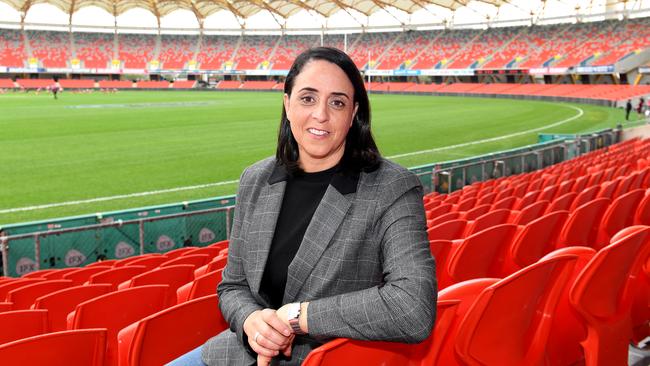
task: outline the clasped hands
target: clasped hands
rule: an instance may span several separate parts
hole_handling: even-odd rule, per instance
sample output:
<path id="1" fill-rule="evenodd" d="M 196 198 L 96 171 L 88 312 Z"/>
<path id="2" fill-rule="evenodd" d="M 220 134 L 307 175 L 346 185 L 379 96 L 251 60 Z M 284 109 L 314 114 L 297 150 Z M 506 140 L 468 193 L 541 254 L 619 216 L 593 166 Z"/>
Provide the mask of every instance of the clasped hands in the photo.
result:
<path id="1" fill-rule="evenodd" d="M 257 354 L 257 365 L 265 366 L 270 364 L 271 359 L 281 353 L 288 357 L 291 355 L 292 344 L 295 337 L 288 322 L 286 305 L 277 310 L 269 309 L 257 310 L 249 315 L 245 321 L 243 327 L 248 338 L 248 342 L 251 347 Z"/>

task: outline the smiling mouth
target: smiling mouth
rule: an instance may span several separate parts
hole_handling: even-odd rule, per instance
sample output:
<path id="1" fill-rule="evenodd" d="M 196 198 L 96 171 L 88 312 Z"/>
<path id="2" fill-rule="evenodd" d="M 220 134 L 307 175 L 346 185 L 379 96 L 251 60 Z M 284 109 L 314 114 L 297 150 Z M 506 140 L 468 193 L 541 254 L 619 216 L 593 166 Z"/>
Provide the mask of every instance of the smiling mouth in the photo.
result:
<path id="1" fill-rule="evenodd" d="M 308 131 L 308 132 L 317 136 L 324 136 L 329 134 L 329 132 L 327 131 L 317 129 L 313 128 L 309 128 Z"/>

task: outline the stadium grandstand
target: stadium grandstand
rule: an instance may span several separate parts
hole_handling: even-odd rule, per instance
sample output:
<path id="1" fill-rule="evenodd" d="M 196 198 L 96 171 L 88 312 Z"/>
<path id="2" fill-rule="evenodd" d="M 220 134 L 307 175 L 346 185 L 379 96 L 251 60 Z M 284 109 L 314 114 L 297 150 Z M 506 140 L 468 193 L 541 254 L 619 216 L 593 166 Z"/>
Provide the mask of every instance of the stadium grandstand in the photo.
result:
<path id="1" fill-rule="evenodd" d="M 373 130 L 383 155 L 411 169 L 422 182 L 429 248 L 436 261 L 438 287 L 437 320 L 431 335 L 419 345 L 337 338 L 313 350 L 303 365 L 548 366 L 650 366 L 650 0 L 388 0 L 374 1 L 304 0 L 149 0 L 0 0 L 0 211 L 0 365 L 163 365 L 194 349 L 230 326 L 219 312 L 216 288 L 227 265 L 236 189 L 242 168 L 273 153 L 285 78 L 296 56 L 312 46 L 331 46 L 347 52 L 362 74 L 373 103 Z"/>

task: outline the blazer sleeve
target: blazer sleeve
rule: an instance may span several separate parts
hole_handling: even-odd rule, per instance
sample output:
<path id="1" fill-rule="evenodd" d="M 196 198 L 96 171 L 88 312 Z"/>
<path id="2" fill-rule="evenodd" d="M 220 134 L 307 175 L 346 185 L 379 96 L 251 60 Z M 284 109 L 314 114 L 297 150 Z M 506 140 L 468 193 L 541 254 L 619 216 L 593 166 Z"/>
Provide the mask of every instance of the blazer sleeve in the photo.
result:
<path id="1" fill-rule="evenodd" d="M 423 204 L 423 193 L 419 180 L 413 173 L 405 172 L 396 179 L 384 185 L 380 192 L 379 214 L 374 230 L 374 237 L 379 241 L 383 259 L 384 282 L 379 286 L 315 300 L 310 302 L 308 310 L 308 325 L 310 336 L 321 339 L 340 337 L 364 340 L 376 340 L 415 343 L 423 341 L 430 335 L 435 321 L 436 296 L 435 264 L 430 252 L 426 229 L 426 222 Z"/>
<path id="2" fill-rule="evenodd" d="M 227 264 L 223 270 L 221 283 L 217 286 L 217 292 L 219 299 L 219 306 L 224 318 L 229 324 L 232 331 L 236 333 L 238 338 L 242 344 L 248 346 L 247 337 L 243 329 L 244 322 L 251 313 L 263 308 L 252 295 L 246 276 L 244 265 L 245 258 L 244 245 L 244 234 L 242 230 L 243 221 L 247 212 L 252 209 L 252 205 L 250 196 L 254 183 L 248 168 L 241 175 L 236 201 L 233 224 L 231 229 Z"/>

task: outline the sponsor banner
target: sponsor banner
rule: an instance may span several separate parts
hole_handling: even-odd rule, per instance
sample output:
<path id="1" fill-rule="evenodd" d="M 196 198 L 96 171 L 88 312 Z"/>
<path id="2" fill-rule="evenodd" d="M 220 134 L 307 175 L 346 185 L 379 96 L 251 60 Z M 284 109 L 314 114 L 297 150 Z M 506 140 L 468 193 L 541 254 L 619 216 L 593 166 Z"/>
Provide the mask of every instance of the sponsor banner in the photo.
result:
<path id="1" fill-rule="evenodd" d="M 146 73 L 146 70 L 144 69 L 124 69 L 123 68 L 122 73 L 129 74 L 142 74 Z"/>
<path id="2" fill-rule="evenodd" d="M 372 76 L 391 76 L 394 74 L 394 70 L 365 70 L 365 75 Z"/>
<path id="3" fill-rule="evenodd" d="M 577 67 L 577 73 L 582 74 L 598 74 L 613 73 L 614 71 L 614 66 L 612 65 L 608 65 L 604 66 L 595 66 Z"/>
<path id="4" fill-rule="evenodd" d="M 34 72 L 34 69 L 26 68 L 9 68 L 8 67 L 7 72 L 18 73 L 29 73 Z M 41 68 L 40 69 L 36 69 L 37 72 L 45 72 L 45 69 Z"/>
<path id="5" fill-rule="evenodd" d="M 548 69 L 548 73 L 551 74 L 567 74 L 569 70 L 569 68 L 563 67 L 549 67 Z"/>
<path id="6" fill-rule="evenodd" d="M 243 71 L 245 75 L 251 75 L 266 76 L 270 75 L 270 70 L 258 69 L 254 69 L 256 70 L 241 70 Z"/>
<path id="7" fill-rule="evenodd" d="M 396 71 L 395 69 L 393 75 L 398 76 L 417 76 L 421 74 L 420 70 L 411 70 L 397 69 Z"/>
<path id="8" fill-rule="evenodd" d="M 480 69 L 476 70 L 476 75 L 525 75 L 529 74 L 529 70 L 527 69 Z"/>
<path id="9" fill-rule="evenodd" d="M 68 73 L 74 71 L 70 68 L 48 68 L 44 70 L 47 72 L 56 73 Z"/>
<path id="10" fill-rule="evenodd" d="M 88 69 L 88 72 L 92 73 L 103 74 L 107 74 L 118 73 L 120 72 L 119 68 L 118 70 L 112 69 L 107 69 L 103 68 L 105 69 Z"/>
<path id="11" fill-rule="evenodd" d="M 533 68 L 529 69 L 529 74 L 534 75 L 541 75 L 548 74 L 549 69 L 547 68 Z"/>
<path id="12" fill-rule="evenodd" d="M 275 76 L 284 76 L 288 75 L 289 70 L 270 70 L 270 74 L 268 75 Z"/>
<path id="13" fill-rule="evenodd" d="M 420 75 L 437 76 L 472 76 L 476 73 L 474 69 L 429 69 L 427 70 L 420 70 Z"/>
<path id="14" fill-rule="evenodd" d="M 0 73 L 6 73 L 8 72 L 8 68 L 4 66 L 0 66 Z"/>
<path id="15" fill-rule="evenodd" d="M 650 67 L 640 67 L 639 70 L 640 73 L 650 73 Z M 0 69 L 1 71 L 1 67 Z"/>

